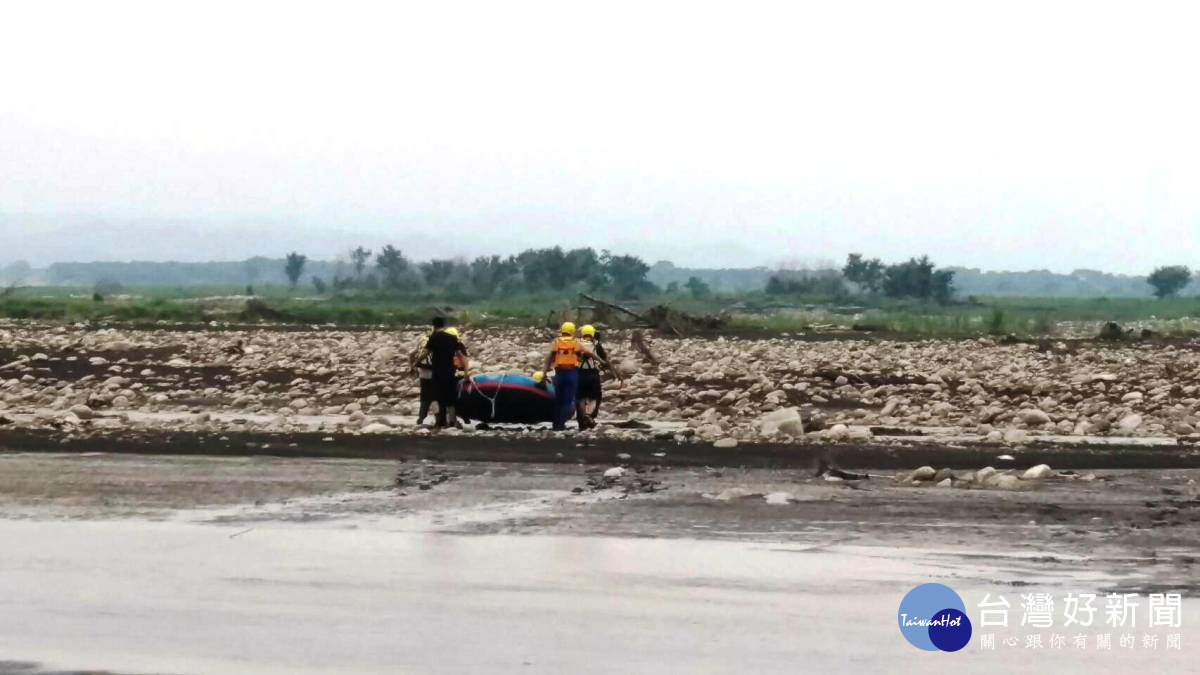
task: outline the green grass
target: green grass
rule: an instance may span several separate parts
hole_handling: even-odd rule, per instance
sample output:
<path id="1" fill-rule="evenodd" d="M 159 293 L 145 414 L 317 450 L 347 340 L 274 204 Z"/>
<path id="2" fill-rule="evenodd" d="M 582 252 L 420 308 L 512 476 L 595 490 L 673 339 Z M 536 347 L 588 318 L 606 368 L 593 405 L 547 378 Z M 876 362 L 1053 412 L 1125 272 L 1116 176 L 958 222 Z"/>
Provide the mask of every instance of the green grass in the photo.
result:
<path id="1" fill-rule="evenodd" d="M 1105 321 L 1150 328 L 1166 335 L 1200 335 L 1200 298 L 1150 299 L 987 298 L 945 306 L 874 298 L 852 298 L 823 302 L 818 298 L 782 298 L 749 293 L 698 300 L 685 295 L 658 296 L 629 304 L 635 309 L 662 302 L 694 315 L 727 313 L 729 332 L 778 334 L 853 327 L 890 335 L 920 337 L 961 337 L 1012 335 L 1027 337 L 1085 333 Z M 340 297 L 316 296 L 310 289 L 257 288 L 257 297 L 280 315 L 275 321 L 300 325 L 389 326 L 423 324 L 435 313 L 447 307 L 462 326 L 542 326 L 576 316 L 577 298 L 562 294 L 527 294 L 476 301 L 455 301 L 429 295 L 387 297 L 366 293 Z M 89 288 L 19 288 L 0 296 L 0 316 L 58 321 L 133 322 L 219 322 L 240 323 L 258 320 L 245 314 L 244 288 L 133 288 L 94 301 Z"/>

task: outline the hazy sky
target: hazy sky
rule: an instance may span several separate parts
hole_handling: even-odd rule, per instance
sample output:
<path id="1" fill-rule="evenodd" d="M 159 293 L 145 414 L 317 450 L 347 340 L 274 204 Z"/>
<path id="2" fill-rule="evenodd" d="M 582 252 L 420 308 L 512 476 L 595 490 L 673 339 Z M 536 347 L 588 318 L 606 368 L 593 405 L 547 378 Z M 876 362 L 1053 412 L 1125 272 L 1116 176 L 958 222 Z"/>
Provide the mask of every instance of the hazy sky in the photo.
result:
<path id="1" fill-rule="evenodd" d="M 357 243 L 395 242 L 419 256 L 509 252 L 531 245 L 593 245 L 704 267 L 840 259 L 850 250 L 893 259 L 926 252 L 942 263 L 1008 269 L 1088 267 L 1135 273 L 1161 263 L 1200 264 L 1200 126 L 1196 3 L 1012 2 L 569 2 L 414 2 L 410 3 L 32 2 L 6 4 L 0 22 L 0 260 L 231 259 L 295 249 L 325 259 Z"/>

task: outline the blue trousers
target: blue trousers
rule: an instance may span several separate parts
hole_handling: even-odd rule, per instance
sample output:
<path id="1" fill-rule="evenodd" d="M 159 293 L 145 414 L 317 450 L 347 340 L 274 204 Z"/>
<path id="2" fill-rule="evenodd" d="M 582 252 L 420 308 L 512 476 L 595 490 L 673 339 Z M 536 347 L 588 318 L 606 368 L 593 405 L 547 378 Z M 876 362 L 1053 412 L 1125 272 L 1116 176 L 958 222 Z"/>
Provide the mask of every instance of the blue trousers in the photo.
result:
<path id="1" fill-rule="evenodd" d="M 554 429 L 561 429 L 565 427 L 565 423 L 574 413 L 576 394 L 578 387 L 578 369 L 555 369 L 555 392 Z"/>

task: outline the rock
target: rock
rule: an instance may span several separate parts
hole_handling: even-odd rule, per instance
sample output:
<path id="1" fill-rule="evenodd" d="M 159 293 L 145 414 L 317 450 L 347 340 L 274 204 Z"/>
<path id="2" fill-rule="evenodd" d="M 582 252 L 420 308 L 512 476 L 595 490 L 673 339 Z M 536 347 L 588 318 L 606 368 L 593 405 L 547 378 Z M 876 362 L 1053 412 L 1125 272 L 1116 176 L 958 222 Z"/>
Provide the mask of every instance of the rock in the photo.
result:
<path id="1" fill-rule="evenodd" d="M 77 417 L 82 420 L 92 419 L 95 415 L 93 409 L 86 405 L 80 404 L 70 407 L 69 411 Z"/>
<path id="2" fill-rule="evenodd" d="M 1144 398 L 1144 393 L 1137 391 L 1127 393 L 1121 397 L 1121 402 L 1141 402 Z"/>
<path id="3" fill-rule="evenodd" d="M 860 426 L 849 426 L 847 432 L 847 439 L 855 441 L 869 441 L 873 438 L 873 434 L 869 428 Z"/>
<path id="4" fill-rule="evenodd" d="M 398 357 L 396 349 L 389 347 L 381 347 L 372 353 L 372 360 L 376 362 L 376 363 L 385 364 L 395 361 Z"/>
<path id="5" fill-rule="evenodd" d="M 604 479 L 615 480 L 625 476 L 626 471 L 623 467 L 613 467 L 606 470 L 603 475 Z"/>
<path id="6" fill-rule="evenodd" d="M 953 473 L 951 469 L 947 468 L 944 468 L 937 471 L 936 475 L 931 479 L 936 482 L 940 482 L 944 480 L 949 479 L 953 477 Z"/>
<path id="7" fill-rule="evenodd" d="M 842 440 L 846 439 L 851 435 L 847 425 L 840 423 L 832 426 L 825 433 L 826 437 L 832 440 Z"/>
<path id="8" fill-rule="evenodd" d="M 111 402 L 112 407 L 117 408 L 128 408 L 131 404 L 131 400 L 127 397 L 122 395 L 118 395 L 113 398 Z"/>
<path id="9" fill-rule="evenodd" d="M 738 446 L 738 441 L 734 438 L 727 437 L 718 440 L 712 444 L 714 448 L 725 449 L 734 448 Z"/>
<path id="10" fill-rule="evenodd" d="M 937 473 L 933 467 L 925 465 L 914 470 L 908 475 L 908 480 L 913 481 L 932 481 L 936 477 Z"/>
<path id="11" fill-rule="evenodd" d="M 1040 464 L 1026 470 L 1021 477 L 1023 480 L 1038 480 L 1052 477 L 1056 474 L 1047 464 Z"/>
<path id="12" fill-rule="evenodd" d="M 633 458 L 629 453 L 618 453 L 616 456 L 617 459 L 621 461 L 627 461 Z"/>
<path id="13" fill-rule="evenodd" d="M 392 432 L 393 428 L 390 426 L 381 422 L 373 422 L 375 423 L 367 424 L 360 429 L 361 433 L 371 434 L 375 434 Z"/>
<path id="14" fill-rule="evenodd" d="M 801 414 L 798 408 L 792 407 L 774 411 L 759 418 L 759 432 L 765 436 L 771 436 L 777 433 L 782 433 L 794 437 L 802 436 L 804 432 Z"/>
<path id="15" fill-rule="evenodd" d="M 1131 431 L 1135 430 L 1141 426 L 1143 422 L 1143 418 L 1140 414 L 1132 413 L 1121 418 L 1117 425 L 1119 429 L 1126 431 Z"/>
<path id="16" fill-rule="evenodd" d="M 900 400 L 895 398 L 890 398 L 885 404 L 879 413 L 881 417 L 889 417 L 894 413 L 900 404 Z"/>
<path id="17" fill-rule="evenodd" d="M 985 486 L 990 488 L 1002 490 L 1020 490 L 1022 487 L 1020 479 L 1015 476 L 1007 474 L 997 474 L 992 476 L 985 482 Z"/>
<path id="18" fill-rule="evenodd" d="M 301 398 L 296 398 L 290 402 L 289 407 L 295 410 L 301 410 L 305 408 L 309 407 L 309 403 L 307 399 Z"/>
<path id="19" fill-rule="evenodd" d="M 952 486 L 952 479 L 948 477 L 940 481 L 935 485 L 938 487 L 943 487 L 943 488 Z"/>
<path id="20" fill-rule="evenodd" d="M 787 420 L 778 425 L 778 429 L 779 433 L 795 438 L 803 436 L 805 432 L 804 425 L 798 417 L 797 419 Z"/>
<path id="21" fill-rule="evenodd" d="M 972 480 L 977 483 L 983 484 L 991 477 L 997 473 L 997 471 L 994 467 L 988 466 L 975 472 Z"/>
<path id="22" fill-rule="evenodd" d="M 785 505 L 790 503 L 795 500 L 794 496 L 791 493 L 779 491 L 780 492 L 772 492 L 765 495 L 765 500 L 767 504 L 776 505 Z"/>
<path id="23" fill-rule="evenodd" d="M 1040 426 L 1051 422 L 1050 416 L 1045 412 L 1039 409 L 1025 409 L 1018 413 L 1019 418 L 1026 424 L 1032 426 Z"/>
<path id="24" fill-rule="evenodd" d="M 1019 429 L 1009 429 L 1004 432 L 1003 441 L 1008 444 L 1021 444 L 1026 442 L 1028 438 L 1028 435 L 1026 431 Z"/>

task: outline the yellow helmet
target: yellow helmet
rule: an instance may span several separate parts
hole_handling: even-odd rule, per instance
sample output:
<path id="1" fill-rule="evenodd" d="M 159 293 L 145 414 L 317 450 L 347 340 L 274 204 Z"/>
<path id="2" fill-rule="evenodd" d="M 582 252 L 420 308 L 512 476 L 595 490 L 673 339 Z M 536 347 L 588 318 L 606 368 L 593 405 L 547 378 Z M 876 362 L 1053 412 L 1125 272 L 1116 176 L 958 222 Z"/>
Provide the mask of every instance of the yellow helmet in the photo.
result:
<path id="1" fill-rule="evenodd" d="M 444 330 L 445 333 L 457 338 L 459 337 L 459 331 L 454 327 L 449 327 Z"/>
<path id="2" fill-rule="evenodd" d="M 576 325 L 572 322 L 563 322 L 561 329 L 561 333 L 565 335 L 574 335 L 576 331 Z"/>
<path id="3" fill-rule="evenodd" d="M 589 324 L 590 325 L 584 325 L 580 330 L 582 337 L 590 337 L 594 338 L 596 334 L 596 330 L 594 326 Z"/>
<path id="4" fill-rule="evenodd" d="M 532 378 L 536 383 L 540 383 L 544 381 L 545 375 L 543 371 L 537 371 L 533 373 Z"/>

